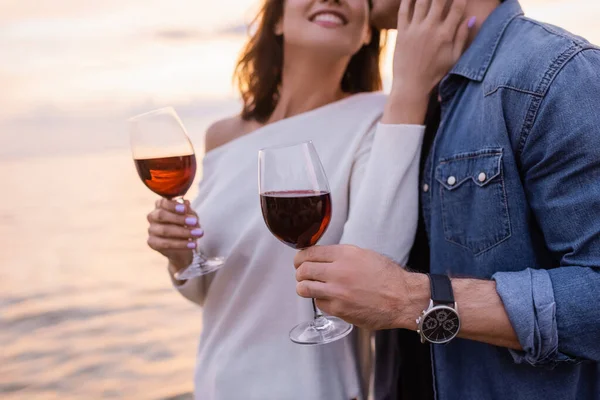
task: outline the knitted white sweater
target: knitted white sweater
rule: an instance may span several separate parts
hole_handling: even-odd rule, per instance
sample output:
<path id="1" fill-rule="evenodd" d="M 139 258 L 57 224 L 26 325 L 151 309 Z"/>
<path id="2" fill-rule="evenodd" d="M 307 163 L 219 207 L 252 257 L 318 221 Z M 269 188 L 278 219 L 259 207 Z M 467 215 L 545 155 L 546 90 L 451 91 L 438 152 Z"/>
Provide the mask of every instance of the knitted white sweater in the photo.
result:
<path id="1" fill-rule="evenodd" d="M 191 280 L 177 288 L 183 296 L 203 307 L 203 327 L 198 353 L 195 377 L 195 395 L 198 400 L 336 400 L 363 398 L 364 394 L 355 335 L 325 346 L 307 347 L 292 343 L 287 335 L 297 323 L 312 319 L 311 301 L 296 296 L 293 262 L 295 251 L 281 243 L 268 231 L 261 214 L 257 183 L 257 155 L 260 148 L 312 140 L 320 156 L 329 181 L 333 204 L 333 216 L 329 227 L 320 244 L 348 243 L 376 250 L 404 264 L 414 240 L 418 211 L 418 163 L 424 127 L 413 125 L 379 125 L 386 98 L 382 93 L 356 95 L 303 114 L 268 125 L 209 152 L 203 160 L 203 178 L 200 184 L 199 196 L 193 203 L 206 234 L 199 244 L 207 255 L 227 256 L 227 264 L 213 275 Z"/>

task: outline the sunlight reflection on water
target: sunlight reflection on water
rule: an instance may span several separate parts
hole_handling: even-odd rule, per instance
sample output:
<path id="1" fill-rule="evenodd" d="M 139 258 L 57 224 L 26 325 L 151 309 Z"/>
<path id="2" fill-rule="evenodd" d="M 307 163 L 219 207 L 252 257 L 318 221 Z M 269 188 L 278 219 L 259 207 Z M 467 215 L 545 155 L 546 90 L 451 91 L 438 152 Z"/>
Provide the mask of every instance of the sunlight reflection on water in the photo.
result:
<path id="1" fill-rule="evenodd" d="M 128 151 L 83 156 L 29 159 L 3 162 L 4 187 L 12 190 L 0 202 L 0 342 L 0 397 L 4 399 L 45 399 L 118 398 L 157 399 L 191 391 L 195 350 L 201 325 L 201 311 L 182 299 L 170 286 L 163 260 L 148 249 L 145 244 L 146 216 L 156 197 L 139 182 Z"/>

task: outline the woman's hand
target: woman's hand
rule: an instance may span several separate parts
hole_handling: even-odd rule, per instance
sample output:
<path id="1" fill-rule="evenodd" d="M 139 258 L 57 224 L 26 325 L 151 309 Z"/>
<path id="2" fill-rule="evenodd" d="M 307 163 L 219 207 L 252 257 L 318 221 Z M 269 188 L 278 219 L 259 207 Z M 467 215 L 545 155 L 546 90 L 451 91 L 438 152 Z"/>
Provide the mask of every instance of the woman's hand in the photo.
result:
<path id="1" fill-rule="evenodd" d="M 203 236 L 203 231 L 200 227 L 197 214 L 192 210 L 188 201 L 183 204 L 173 201 L 165 199 L 161 199 L 156 201 L 154 210 L 148 214 L 147 218 L 150 224 L 148 231 L 148 244 L 150 248 L 159 252 L 169 259 L 169 269 L 172 274 L 187 267 L 192 262 L 193 256 L 193 250 L 197 245 L 195 239 L 199 238 Z"/>
<path id="2" fill-rule="evenodd" d="M 383 123 L 405 123 L 422 124 L 424 119 L 429 96 L 432 90 L 458 61 L 465 49 L 469 34 L 469 27 L 474 25 L 474 19 L 465 18 L 466 0 L 402 0 L 398 15 L 397 36 L 393 64 L 393 80 L 392 89 Z"/>

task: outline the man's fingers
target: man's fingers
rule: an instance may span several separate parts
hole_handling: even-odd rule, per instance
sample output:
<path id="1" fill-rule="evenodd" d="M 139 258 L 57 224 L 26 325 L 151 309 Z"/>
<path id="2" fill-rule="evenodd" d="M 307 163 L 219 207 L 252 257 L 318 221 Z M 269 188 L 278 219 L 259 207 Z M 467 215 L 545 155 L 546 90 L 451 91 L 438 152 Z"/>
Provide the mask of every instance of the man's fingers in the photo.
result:
<path id="1" fill-rule="evenodd" d="M 329 299 L 330 295 L 327 284 L 322 282 L 313 281 L 309 281 L 305 280 L 297 283 L 296 290 L 298 295 L 305 298 L 325 299 Z"/>
<path id="2" fill-rule="evenodd" d="M 314 246 L 304 250 L 297 253 L 294 259 L 294 264 L 297 269 L 300 265 L 306 262 L 315 262 L 326 263 L 335 261 L 339 256 L 341 250 L 340 246 Z"/>
<path id="3" fill-rule="evenodd" d="M 328 263 L 305 262 L 298 267 L 296 271 L 296 279 L 298 282 L 305 281 L 316 281 L 325 282 L 327 281 Z"/>

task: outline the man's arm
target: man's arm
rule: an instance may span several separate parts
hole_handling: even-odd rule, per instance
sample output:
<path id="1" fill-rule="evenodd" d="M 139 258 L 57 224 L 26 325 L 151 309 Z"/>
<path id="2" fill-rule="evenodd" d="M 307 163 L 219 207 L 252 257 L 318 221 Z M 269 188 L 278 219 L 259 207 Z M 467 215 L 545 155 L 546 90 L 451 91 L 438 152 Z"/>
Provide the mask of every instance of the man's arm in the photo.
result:
<path id="1" fill-rule="evenodd" d="M 600 94 L 600 50 L 586 50 L 573 58 L 558 75 L 540 107 L 533 130 L 524 139 L 521 157 L 525 187 L 532 212 L 545 238 L 547 247 L 562 266 L 554 269 L 544 269 L 537 265 L 524 265 L 521 272 L 497 272 L 491 281 L 453 278 L 452 283 L 461 319 L 461 337 L 511 349 L 515 362 L 527 362 L 533 365 L 582 360 L 600 361 L 600 218 L 600 113 L 597 108 Z M 298 293 L 305 297 L 317 297 L 322 309 L 358 325 L 376 329 L 401 328 L 415 330 L 417 316 L 427 306 L 430 296 L 429 282 L 425 275 L 408 272 L 381 255 L 350 246 L 314 247 L 298 254 L 295 260 Z"/>
<path id="2" fill-rule="evenodd" d="M 461 329 L 458 336 L 462 338 L 473 340 L 511 349 L 521 350 L 521 346 L 504 307 L 501 299 L 496 290 L 496 285 L 494 281 L 469 279 L 452 279 L 452 283 L 455 299 L 458 305 L 458 310 L 461 320 Z M 425 274 L 407 273 L 406 277 L 409 290 L 408 306 L 403 308 L 399 318 L 394 324 L 393 328 L 402 328 L 416 331 L 416 317 L 427 308 L 431 296 L 429 279 Z"/>
<path id="3" fill-rule="evenodd" d="M 316 298 L 319 308 L 330 314 L 338 316 L 356 325 L 374 330 L 399 328 L 413 330 L 417 328 L 416 319 L 428 306 L 430 298 L 430 288 L 429 279 L 425 274 L 409 272 L 396 264 L 391 260 L 373 251 L 366 250 L 353 246 L 318 246 L 299 252 L 295 259 L 298 295 L 308 298 Z M 461 319 L 460 337 L 514 349 L 521 348 L 493 281 L 466 279 L 453 279 L 452 283 Z"/>
<path id="4" fill-rule="evenodd" d="M 524 131 L 519 141 L 521 148 L 519 153 L 523 182 L 530 208 L 554 259 L 560 261 L 560 269 L 532 269 L 545 266 L 531 266 L 525 271 L 509 273 L 503 272 L 494 275 L 498 292 L 524 349 L 522 353 L 512 352 L 515 361 L 539 364 L 584 360 L 600 361 L 600 249 L 600 113 L 598 107 L 600 96 L 600 50 L 588 48 L 575 55 L 558 73 L 541 103 L 532 130 Z"/>

